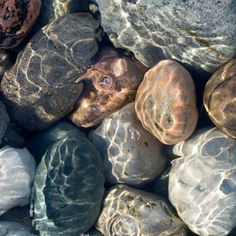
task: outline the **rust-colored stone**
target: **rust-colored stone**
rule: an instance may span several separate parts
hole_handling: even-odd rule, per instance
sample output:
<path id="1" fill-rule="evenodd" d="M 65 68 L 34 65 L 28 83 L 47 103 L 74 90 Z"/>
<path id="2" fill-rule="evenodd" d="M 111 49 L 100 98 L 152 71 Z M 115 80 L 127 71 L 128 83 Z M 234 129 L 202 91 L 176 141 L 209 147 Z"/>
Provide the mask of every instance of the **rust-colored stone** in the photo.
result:
<path id="1" fill-rule="evenodd" d="M 101 51 L 97 61 L 91 67 L 84 76 L 78 78 L 77 82 L 83 81 L 84 85 L 83 91 L 76 104 L 73 112 L 71 113 L 70 118 L 77 126 L 90 127 L 100 123 L 101 121 L 112 113 L 118 110 L 134 99 L 137 89 L 143 78 L 146 68 L 140 62 L 135 59 L 132 59 L 121 54 L 111 48 L 103 48 Z"/>
<path id="2" fill-rule="evenodd" d="M 145 128 L 160 140 L 163 144 L 175 144 L 190 137 L 194 130 L 195 129 L 198 117 L 198 113 L 196 105 L 195 87 L 191 76 L 185 68 L 175 61 L 171 60 L 164 60 L 160 62 L 146 73 L 143 81 L 138 89 L 135 102 L 135 108 L 137 116 Z"/>
<path id="3" fill-rule="evenodd" d="M 228 135 L 236 139 L 236 58 L 234 58 L 213 74 L 210 79 L 207 83 L 204 91 L 204 95 L 203 99 L 204 101 L 204 105 L 207 111 L 210 118 L 216 126 Z"/>

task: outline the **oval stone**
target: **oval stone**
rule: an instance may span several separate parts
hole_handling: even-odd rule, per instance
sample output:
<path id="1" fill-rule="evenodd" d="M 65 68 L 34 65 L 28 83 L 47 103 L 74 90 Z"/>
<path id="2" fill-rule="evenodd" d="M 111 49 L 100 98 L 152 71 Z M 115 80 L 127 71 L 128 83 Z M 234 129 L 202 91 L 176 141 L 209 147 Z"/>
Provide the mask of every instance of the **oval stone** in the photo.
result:
<path id="1" fill-rule="evenodd" d="M 226 135 L 220 130 L 216 128 L 208 128 L 197 132 L 188 140 L 181 142 L 174 146 L 174 153 L 181 157 L 172 161 L 172 167 L 169 174 L 169 198 L 171 202 L 176 209 L 178 214 L 193 232 L 199 235 L 228 235 L 236 225 L 236 141 Z"/>
<path id="2" fill-rule="evenodd" d="M 207 83 L 205 87 L 204 94 L 204 105 L 207 111 L 210 118 L 217 127 L 223 131 L 228 135 L 236 139 L 236 59 L 234 58 L 221 68 L 213 74 Z"/>
<path id="3" fill-rule="evenodd" d="M 135 108 L 137 116 L 142 123 L 143 126 L 163 143 L 166 144 L 175 144 L 190 137 L 196 126 L 198 118 L 198 113 L 196 105 L 195 87 L 191 76 L 187 70 L 178 63 L 172 60 L 164 60 L 160 62 L 146 73 L 143 81 L 138 89 L 135 101 Z"/>
<path id="4" fill-rule="evenodd" d="M 47 128 L 49 125 L 63 117 L 73 109 L 74 104 L 79 96 L 83 86 L 79 83 L 75 83 L 76 79 L 85 73 L 90 64 L 90 60 L 96 53 L 98 49 L 96 41 L 96 32 L 99 22 L 93 19 L 92 15 L 88 13 L 82 13 L 78 14 L 70 14 L 55 21 L 46 26 L 34 36 L 23 51 L 18 55 L 16 63 L 10 70 L 5 73 L 1 83 L 2 94 L 8 108 L 11 118 L 21 126 L 29 130 L 35 130 Z"/>
<path id="5" fill-rule="evenodd" d="M 61 139 L 48 148 L 37 169 L 34 185 L 34 191 L 32 195 L 32 200 L 31 205 L 33 216 L 33 223 L 42 236 L 63 236 L 68 235 L 73 236 L 77 236 L 85 232 L 92 227 L 99 213 L 104 190 L 104 179 L 102 172 L 101 160 L 99 154 L 91 143 L 86 138 L 68 137 Z"/>
<path id="6" fill-rule="evenodd" d="M 163 145 L 152 135 L 142 127 L 135 114 L 134 103 L 130 103 L 120 110 L 114 113 L 109 117 L 103 120 L 102 124 L 94 131 L 90 132 L 90 138 L 102 155 L 103 164 L 105 172 L 106 181 L 113 184 L 118 183 L 124 183 L 132 185 L 137 185 L 149 182 L 158 176 L 164 168 L 167 159 L 163 152 Z"/>

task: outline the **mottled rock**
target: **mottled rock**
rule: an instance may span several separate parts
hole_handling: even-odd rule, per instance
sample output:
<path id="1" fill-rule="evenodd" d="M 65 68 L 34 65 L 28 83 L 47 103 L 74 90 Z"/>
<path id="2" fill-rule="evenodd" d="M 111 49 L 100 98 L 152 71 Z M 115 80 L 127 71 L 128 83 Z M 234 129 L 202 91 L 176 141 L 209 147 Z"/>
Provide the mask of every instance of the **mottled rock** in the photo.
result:
<path id="1" fill-rule="evenodd" d="M 95 20 L 89 13 L 82 13 L 80 14 L 71 14 L 54 21 L 46 26 L 33 37 L 22 52 L 18 56 L 15 65 L 8 71 L 4 75 L 1 85 L 1 89 L 11 117 L 21 126 L 29 130 L 34 130 L 47 128 L 51 124 L 64 116 L 72 110 L 74 104 L 79 96 L 83 86 L 79 83 L 75 83 L 76 79 L 85 73 L 87 68 L 90 64 L 90 59 L 97 53 L 96 32 L 99 22 Z"/>
<path id="2" fill-rule="evenodd" d="M 211 119 L 216 126 L 223 131 L 228 135 L 236 139 L 236 59 L 234 58 L 221 68 L 213 74 L 209 81 L 207 82 L 204 93 L 204 99 L 203 97 L 205 107 Z"/>
<path id="3" fill-rule="evenodd" d="M 4 136 L 8 126 L 9 120 L 10 120 L 7 112 L 6 109 L 5 104 L 4 106 L 3 102 L 0 101 L 0 112 L 1 116 L 0 123 L 0 146 L 2 142 L 2 139 Z"/>
<path id="4" fill-rule="evenodd" d="M 13 0 L 4 0 L 0 2 L 0 32 L 1 30 L 0 39 L 0 48 L 10 48 L 15 47 L 22 41 L 29 31 L 33 25 L 37 18 L 39 14 L 41 5 L 41 0 L 29 0 L 25 1 Z"/>
<path id="5" fill-rule="evenodd" d="M 112 188 L 109 192 L 104 201 L 104 205 L 96 226 L 97 229 L 107 236 L 117 235 L 122 236 L 128 235 L 131 236 L 146 236 L 150 235 L 167 236 L 173 235 L 180 236 L 187 235 L 186 228 L 183 222 L 175 216 L 166 202 L 157 196 L 144 191 L 139 190 L 123 185 L 119 185 Z"/>
<path id="6" fill-rule="evenodd" d="M 0 81 L 2 77 L 6 70 L 11 67 L 12 64 L 9 59 L 9 53 L 2 49 L 0 49 Z"/>
<path id="7" fill-rule="evenodd" d="M 29 204 L 29 198 L 31 193 L 31 189 L 35 175 L 36 167 L 35 161 L 27 149 L 17 149 L 9 147 L 5 147 L 0 150 L 0 190 L 1 194 L 0 203 L 0 215 L 12 208 L 18 206 L 24 206 Z"/>
<path id="8" fill-rule="evenodd" d="M 113 184 L 118 183 L 124 183 L 132 185 L 137 185 L 149 182 L 158 176 L 164 168 L 166 162 L 166 158 L 163 153 L 163 146 L 156 138 L 143 128 L 141 124 L 136 117 L 134 107 L 134 103 L 130 103 L 120 110 L 114 113 L 110 117 L 106 118 L 98 128 L 90 133 L 90 138 L 100 152 L 103 158 L 103 164 L 105 172 L 106 181 Z"/>
<path id="9" fill-rule="evenodd" d="M 87 70 L 86 74 L 78 79 L 77 82 L 83 81 L 84 85 L 83 91 L 76 104 L 73 112 L 70 117 L 75 124 L 79 126 L 88 127 L 93 126 L 101 122 L 105 118 L 114 112 L 118 110 L 134 99 L 137 89 L 143 78 L 146 68 L 140 62 L 135 59 L 132 59 L 123 55 L 112 48 L 103 48 L 91 68 Z"/>
<path id="10" fill-rule="evenodd" d="M 221 131 L 216 128 L 199 131 L 189 139 L 174 146 L 174 153 L 181 157 L 172 161 L 172 167 L 169 176 L 169 199 L 175 207 L 179 215 L 192 231 L 200 235 L 206 236 L 213 235 L 227 235 L 236 225 L 236 141 L 226 135 Z"/>
<path id="11" fill-rule="evenodd" d="M 34 236 L 34 234 L 30 233 L 30 232 L 27 228 L 20 224 L 16 222 L 7 221 L 4 221 L 0 222 L 0 235 L 3 236 Z"/>
<path id="12" fill-rule="evenodd" d="M 115 47 L 125 48 L 133 52 L 138 60 L 148 66 L 153 66 L 160 60 L 166 58 L 172 58 L 197 68 L 201 68 L 206 71 L 213 72 L 236 54 L 236 42 L 235 38 L 236 32 L 236 2 L 232 0 L 216 1 L 218 0 L 201 0 L 197 1 L 193 0 L 173 0 L 169 1 L 165 0 L 97 0 L 101 14 L 102 20 L 102 25 L 113 43 Z"/>
<path id="13" fill-rule="evenodd" d="M 35 158 L 37 162 L 40 162 L 42 157 L 45 153 L 48 147 L 52 145 L 56 142 L 67 137 L 78 137 L 78 138 L 82 137 L 86 137 L 87 136 L 83 133 L 75 126 L 71 123 L 66 121 L 57 121 L 53 126 L 46 130 L 38 132 L 27 140 L 27 146 L 28 148 Z"/>
<path id="14" fill-rule="evenodd" d="M 101 169 L 102 169 L 100 156 L 93 145 L 85 138 L 70 137 L 66 137 L 58 141 L 53 145 L 48 148 L 39 165 L 36 174 L 34 185 L 34 191 L 32 195 L 32 201 L 31 205 L 34 216 L 33 222 L 37 231 L 39 229 L 40 235 L 49 236 L 66 236 L 64 235 L 77 236 L 86 232 L 94 223 L 100 211 L 100 205 L 104 190 L 104 178 Z"/>
<path id="15" fill-rule="evenodd" d="M 175 144 L 190 137 L 196 126 L 198 118 L 198 113 L 196 105 L 195 87 L 191 76 L 185 68 L 178 63 L 172 60 L 164 60 L 160 62 L 146 73 L 143 81 L 138 89 L 135 101 L 135 108 L 137 116 L 142 123 L 143 126 L 163 143 L 166 144 Z"/>

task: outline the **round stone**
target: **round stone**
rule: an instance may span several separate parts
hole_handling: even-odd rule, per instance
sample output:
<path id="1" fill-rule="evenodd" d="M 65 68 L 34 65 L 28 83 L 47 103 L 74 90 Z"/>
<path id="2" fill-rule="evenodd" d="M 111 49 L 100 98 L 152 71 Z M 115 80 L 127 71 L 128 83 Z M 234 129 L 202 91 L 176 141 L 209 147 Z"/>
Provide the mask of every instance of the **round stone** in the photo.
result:
<path id="1" fill-rule="evenodd" d="M 213 72 L 222 65 L 234 56 L 236 51 L 236 17 L 235 13 L 236 9 L 236 2 L 233 0 L 226 0 L 222 1 L 214 0 L 201 0 L 197 1 L 193 0 L 170 0 L 172 1 L 163 0 L 97 0 L 101 16 L 101 23 L 115 47 L 128 49 L 134 53 L 137 59 L 149 67 L 153 66 L 162 59 L 169 58 L 175 59 L 192 67 L 196 68 L 200 68 L 208 72 Z"/>
<path id="2" fill-rule="evenodd" d="M 152 194 L 123 185 L 118 185 L 110 189 L 104 201 L 103 208 L 98 220 L 96 227 L 103 234 L 107 236 L 117 235 L 122 236 L 138 236 L 147 235 L 170 236 L 170 235 L 183 236 L 187 236 L 187 228 L 182 221 L 175 216 L 167 203 L 156 195 Z"/>
<path id="3" fill-rule="evenodd" d="M 5 147 L 0 150 L 0 190 L 1 194 L 0 203 L 0 215 L 4 213 L 10 209 L 17 206 L 24 206 L 29 204 L 29 199 L 33 182 L 35 176 L 36 166 L 34 158 L 30 154 L 27 149 L 18 149 L 10 147 Z"/>
<path id="4" fill-rule="evenodd" d="M 10 120 L 8 114 L 6 110 L 6 108 L 3 102 L 0 101 L 0 112 L 1 116 L 0 123 L 0 146 L 2 142 L 2 139 L 4 136 L 6 132 L 8 125 L 8 124 Z"/>
<path id="5" fill-rule="evenodd" d="M 96 41 L 96 32 L 99 22 L 93 19 L 92 15 L 88 13 L 80 13 L 68 15 L 57 20 L 46 26 L 33 37 L 27 45 L 25 49 L 18 55 L 16 63 L 10 70 L 5 73 L 1 83 L 2 94 L 8 108 L 11 118 L 21 126 L 29 130 L 44 129 L 70 112 L 73 108 L 74 104 L 79 96 L 83 87 L 81 83 L 75 83 L 76 79 L 85 73 L 90 64 L 90 60 L 96 53 L 98 49 Z"/>
<path id="6" fill-rule="evenodd" d="M 68 235 L 73 236 L 77 236 L 85 232 L 92 227 L 99 213 L 104 190 L 104 179 L 102 172 L 101 160 L 99 154 L 91 143 L 84 137 L 79 138 L 75 136 L 73 137 L 66 137 L 58 141 L 48 148 L 38 167 L 34 183 L 34 190 L 32 196 L 31 206 L 34 219 L 33 220 L 36 230 L 38 230 L 42 236 L 63 236 Z"/>
<path id="7" fill-rule="evenodd" d="M 114 113 L 110 117 L 106 118 L 96 130 L 90 133 L 90 138 L 102 155 L 103 164 L 105 172 L 106 181 L 113 184 L 118 183 L 124 183 L 132 185 L 137 185 L 149 182 L 158 176 L 164 168 L 167 159 L 163 152 L 163 146 L 156 138 L 143 128 L 141 124 L 136 117 L 134 107 L 134 103 L 130 103 L 120 110 Z"/>
<path id="8" fill-rule="evenodd" d="M 217 128 L 209 128 L 197 132 L 188 140 L 181 142 L 174 146 L 174 153 L 181 157 L 172 161 L 172 167 L 169 174 L 169 198 L 171 202 L 176 209 L 178 214 L 193 232 L 199 235 L 228 235 L 236 225 L 236 141 L 225 134 Z"/>
<path id="9" fill-rule="evenodd" d="M 39 14 L 41 5 L 41 0 L 20 0 L 22 1 L 16 0 L 5 0 L 0 2 L 0 28 L 1 32 L 0 37 L 0 48 L 9 48 L 16 47 L 25 37 L 33 25 L 37 18 Z"/>
<path id="10" fill-rule="evenodd" d="M 139 61 L 123 55 L 112 48 L 103 48 L 100 52 L 90 69 L 87 70 L 86 74 L 79 78 L 78 78 L 77 82 L 83 81 L 84 85 L 84 89 L 75 106 L 74 110 L 70 116 L 71 120 L 78 126 L 89 127 L 97 124 L 114 112 L 118 110 L 134 99 L 137 89 L 143 78 L 146 68 Z"/>
<path id="11" fill-rule="evenodd" d="M 144 79 L 138 89 L 135 101 L 135 108 L 137 116 L 142 123 L 143 127 L 149 131 L 163 143 L 166 144 L 175 144 L 190 137 L 196 126 L 198 118 L 198 112 L 196 106 L 196 102 L 195 87 L 191 76 L 187 70 L 178 63 L 172 60 L 164 60 L 160 62 L 146 73 Z"/>
<path id="12" fill-rule="evenodd" d="M 228 135 L 236 139 L 236 59 L 232 59 L 225 65 L 213 74 L 207 83 L 205 88 L 204 95 L 204 105 L 207 111 L 209 116 L 213 122 L 217 127 L 223 131 Z"/>
<path id="13" fill-rule="evenodd" d="M 34 236 L 34 234 L 29 231 L 26 227 L 16 222 L 6 221 L 1 221 L 0 224 L 0 235 L 3 236 Z"/>

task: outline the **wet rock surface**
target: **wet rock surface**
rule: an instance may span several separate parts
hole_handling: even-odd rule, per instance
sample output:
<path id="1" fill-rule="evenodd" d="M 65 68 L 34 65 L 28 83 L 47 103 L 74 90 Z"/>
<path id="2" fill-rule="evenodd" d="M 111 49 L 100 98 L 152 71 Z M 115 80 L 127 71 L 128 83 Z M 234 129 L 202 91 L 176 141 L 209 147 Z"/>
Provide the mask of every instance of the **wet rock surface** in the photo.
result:
<path id="1" fill-rule="evenodd" d="M 0 224 L 0 235 L 3 236 L 34 236 L 34 234 L 30 233 L 28 229 L 22 225 L 16 222 L 6 221 L 1 221 Z"/>
<path id="2" fill-rule="evenodd" d="M 178 214 L 193 232 L 200 235 L 228 235 L 232 229 L 236 226 L 236 205 L 235 201 L 236 191 L 236 144 L 235 140 L 227 136 L 217 128 L 213 128 L 199 131 L 186 141 L 182 142 L 174 146 L 174 153 L 181 157 L 172 161 L 172 167 L 169 176 L 169 198 L 171 202 L 176 209 Z"/>
<path id="3" fill-rule="evenodd" d="M 135 100 L 135 108 L 137 116 L 142 123 L 143 126 L 163 143 L 166 144 L 175 144 L 190 137 L 196 127 L 198 116 L 196 105 L 195 87 L 191 76 L 187 70 L 178 63 L 172 60 L 164 60 L 160 62 L 146 73 L 144 79 L 138 89 Z"/>
<path id="4" fill-rule="evenodd" d="M 88 13 L 82 13 L 80 14 L 71 14 L 61 18 L 46 26 L 34 36 L 23 51 L 18 56 L 15 64 L 4 76 L 1 83 L 1 89 L 11 117 L 15 121 L 21 126 L 29 130 L 34 130 L 43 129 L 64 116 L 71 111 L 76 100 L 79 96 L 83 87 L 82 84 L 75 83 L 77 77 L 83 75 L 90 64 L 90 60 L 98 50 L 96 40 L 96 29 L 99 23 Z"/>
<path id="5" fill-rule="evenodd" d="M 6 108 L 3 102 L 1 100 L 0 103 L 0 112 L 1 116 L 0 123 L 0 146 L 2 142 L 2 139 L 4 136 L 8 126 L 8 124 L 10 120 L 8 114 L 6 110 Z"/>

